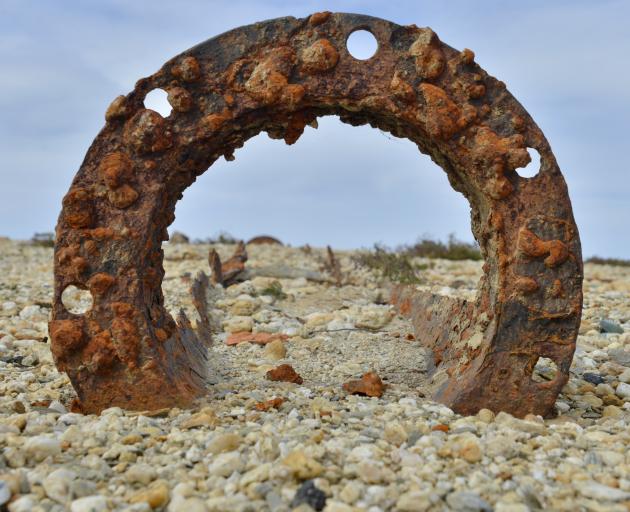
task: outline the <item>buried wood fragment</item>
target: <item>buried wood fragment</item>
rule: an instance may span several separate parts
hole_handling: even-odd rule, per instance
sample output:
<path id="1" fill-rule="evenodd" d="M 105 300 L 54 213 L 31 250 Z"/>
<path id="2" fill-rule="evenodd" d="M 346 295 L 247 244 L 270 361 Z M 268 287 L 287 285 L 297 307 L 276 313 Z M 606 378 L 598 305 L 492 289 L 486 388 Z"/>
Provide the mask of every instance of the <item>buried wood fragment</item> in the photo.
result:
<path id="1" fill-rule="evenodd" d="M 342 276 L 341 267 L 339 262 L 330 246 L 327 246 L 327 259 L 324 265 L 324 267 L 328 273 L 333 277 L 336 287 L 341 287 L 343 278 Z"/>
<path id="2" fill-rule="evenodd" d="M 210 249 L 208 258 L 211 271 L 211 279 L 214 284 L 219 284 L 226 287 L 237 282 L 239 276 L 245 269 L 245 263 L 248 258 L 244 242 L 239 242 L 233 255 L 223 263 L 215 249 Z"/>

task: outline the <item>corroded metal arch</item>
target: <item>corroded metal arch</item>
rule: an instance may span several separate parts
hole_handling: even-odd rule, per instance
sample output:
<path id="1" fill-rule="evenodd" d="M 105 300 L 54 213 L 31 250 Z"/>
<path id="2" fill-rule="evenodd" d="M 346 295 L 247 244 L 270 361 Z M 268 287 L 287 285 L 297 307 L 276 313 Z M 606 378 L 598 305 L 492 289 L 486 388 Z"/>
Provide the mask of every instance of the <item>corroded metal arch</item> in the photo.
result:
<path id="1" fill-rule="evenodd" d="M 184 317 L 175 322 L 165 309 L 161 287 L 163 253 L 161 247 L 183 191 L 219 157 L 232 158 L 233 151 L 261 131 L 292 144 L 318 116 L 335 114 L 351 125 L 368 124 L 412 141 L 446 171 L 453 187 L 469 199 L 473 232 L 486 260 L 477 300 L 473 304 L 397 288 L 393 297 L 402 312 L 412 315 L 420 339 L 431 349 L 434 396 L 461 413 L 473 413 L 482 407 L 519 414 L 548 414 L 568 375 L 582 307 L 582 264 L 580 244 L 566 186 L 546 138 L 528 114 L 500 82 L 478 67 L 470 50 L 458 51 L 441 42 L 432 29 L 398 25 L 378 18 L 352 14 L 317 13 L 305 19 L 280 18 L 235 29 L 192 48 L 167 62 L 155 75 L 139 80 L 131 94 L 114 99 L 106 114 L 106 124 L 90 148 L 65 198 L 57 227 L 54 306 L 50 329 L 53 353 L 59 369 L 67 372 L 86 411 L 97 411 L 110 406 L 145 409 L 187 404 L 205 392 L 205 347 Z M 367 29 L 378 39 L 378 52 L 367 61 L 356 60 L 347 51 L 346 38 L 357 29 Z M 95 305 L 80 316 L 65 310 L 60 295 L 69 284 L 91 291 Z M 142 105 L 146 94 L 157 87 L 166 90 L 173 111 L 167 119 Z M 538 357 L 552 358 L 559 370 L 554 380 L 538 383 L 531 378 Z M 535 148 L 541 156 L 541 170 L 535 178 L 523 179 L 514 170 L 529 163 L 528 147 Z"/>

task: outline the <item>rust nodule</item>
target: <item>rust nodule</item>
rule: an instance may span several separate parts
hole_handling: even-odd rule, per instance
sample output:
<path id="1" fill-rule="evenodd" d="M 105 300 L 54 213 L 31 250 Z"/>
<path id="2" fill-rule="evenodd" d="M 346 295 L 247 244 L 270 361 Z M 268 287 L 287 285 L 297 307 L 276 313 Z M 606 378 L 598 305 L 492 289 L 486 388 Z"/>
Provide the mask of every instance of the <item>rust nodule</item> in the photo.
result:
<path id="1" fill-rule="evenodd" d="M 416 293 L 413 289 L 398 288 L 392 296 L 401 311 L 412 317 L 418 339 L 430 349 L 433 397 L 465 415 L 484 407 L 519 414 L 551 414 L 555 398 L 568 377 L 582 306 L 582 264 L 580 243 L 565 183 L 545 136 L 504 85 L 477 66 L 472 50 L 458 51 L 440 41 L 432 29 L 398 25 L 370 16 L 323 12 L 304 19 L 280 18 L 232 30 L 198 45 L 169 60 L 157 73 L 139 80 L 131 93 L 115 98 L 105 113 L 106 127 L 97 135 L 65 198 L 57 226 L 54 305 L 50 331 L 56 365 L 68 374 L 85 412 L 97 412 L 112 405 L 141 410 L 187 405 L 206 392 L 206 345 L 184 314 L 175 319 L 165 310 L 161 286 L 164 273 L 162 245 L 182 193 L 221 156 L 232 160 L 235 149 L 262 131 L 293 144 L 319 116 L 336 115 L 351 125 L 369 124 L 413 142 L 443 167 L 453 187 L 469 199 L 473 231 L 485 258 L 484 274 L 476 301 L 468 302 Z M 357 29 L 368 29 L 379 42 L 376 54 L 366 61 L 354 59 L 345 46 L 348 36 Z M 60 295 L 70 285 L 91 291 L 94 307 L 84 314 L 74 315 L 63 306 Z M 174 111 L 166 118 L 144 106 L 144 96 L 157 87 L 166 91 Z M 539 357 L 550 358 L 559 369 L 554 381 L 538 382 L 531 377 Z M 528 147 L 539 152 L 542 164 L 537 176 L 525 179 L 516 170 L 529 162 Z"/>

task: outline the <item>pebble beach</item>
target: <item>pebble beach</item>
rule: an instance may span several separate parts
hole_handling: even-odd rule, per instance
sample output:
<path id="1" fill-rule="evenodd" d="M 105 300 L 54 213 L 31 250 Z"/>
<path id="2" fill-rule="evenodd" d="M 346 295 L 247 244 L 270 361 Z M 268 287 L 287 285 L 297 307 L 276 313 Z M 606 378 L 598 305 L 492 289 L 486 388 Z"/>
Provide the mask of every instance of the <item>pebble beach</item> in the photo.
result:
<path id="1" fill-rule="evenodd" d="M 464 417 L 429 399 L 424 348 L 414 337 L 411 325 L 388 304 L 388 289 L 376 272 L 358 264 L 352 251 L 335 251 L 344 277 L 340 287 L 325 271 L 326 249 L 269 245 L 248 245 L 250 279 L 226 288 L 212 287 L 211 315 L 218 328 L 209 351 L 208 394 L 190 410 L 127 411 L 114 407 L 92 416 L 71 411 L 75 393 L 66 375 L 57 371 L 52 358 L 47 329 L 53 291 L 52 248 L 0 238 L 0 510 L 12 512 L 166 511 L 170 512 L 279 511 L 373 512 L 388 511 L 630 511 L 630 267 L 585 264 L 584 312 L 570 379 L 557 400 L 555 418 L 517 417 L 482 409 L 476 416 Z M 182 308 L 195 323 L 190 287 L 199 271 L 208 272 L 208 251 L 212 246 L 225 259 L 235 250 L 233 244 L 168 244 L 164 244 L 166 276 L 162 285 L 167 308 L 174 315 Z M 422 289 L 473 300 L 483 262 L 416 259 Z M 344 385 L 370 372 L 377 375 L 383 386 L 375 396 L 354 395 Z M 300 378 L 290 382 L 269 380 L 267 372 L 288 364 Z M 90 307 L 79 292 L 67 297 L 68 307 Z M 280 263 L 291 278 L 264 275 Z M 541 366 L 536 375 L 545 380 L 553 369 Z"/>

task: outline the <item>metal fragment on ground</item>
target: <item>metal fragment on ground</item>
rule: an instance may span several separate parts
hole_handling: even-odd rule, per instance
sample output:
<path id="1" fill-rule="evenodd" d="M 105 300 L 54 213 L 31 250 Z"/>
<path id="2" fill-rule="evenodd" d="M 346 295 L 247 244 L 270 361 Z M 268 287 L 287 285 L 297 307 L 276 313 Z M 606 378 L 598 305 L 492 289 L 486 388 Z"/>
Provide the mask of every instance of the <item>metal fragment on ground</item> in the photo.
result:
<path id="1" fill-rule="evenodd" d="M 336 115 L 350 125 L 367 124 L 412 141 L 446 171 L 451 185 L 469 199 L 473 230 L 486 262 L 477 300 L 473 304 L 399 289 L 393 294 L 400 311 L 412 317 L 418 339 L 431 350 L 434 397 L 461 413 L 473 413 L 483 407 L 519 414 L 550 414 L 556 397 L 568 377 L 582 306 L 582 263 L 580 242 L 564 180 L 544 134 L 502 83 L 477 66 L 471 50 L 458 51 L 441 42 L 432 29 L 399 25 L 373 17 L 350 14 L 317 13 L 305 19 L 280 18 L 232 30 L 198 45 L 171 59 L 158 72 L 137 82 L 133 92 L 115 99 L 105 113 L 106 125 L 93 142 L 63 202 L 55 244 L 55 293 L 50 331 L 54 358 L 59 369 L 67 372 L 85 411 L 93 413 L 112 406 L 141 410 L 187 405 L 206 392 L 205 345 L 184 315 L 176 322 L 164 307 L 161 283 L 164 275 L 162 245 L 182 193 L 219 158 L 233 159 L 234 150 L 262 131 L 291 145 L 319 116 Z M 378 52 L 368 60 L 355 60 L 345 47 L 348 36 L 357 29 L 368 29 L 378 41 Z M 81 315 L 65 309 L 60 295 L 70 285 L 91 291 L 94 307 Z M 144 106 L 144 97 L 153 89 L 165 89 L 174 111 L 166 118 Z M 539 358 L 550 358 L 558 368 L 554 381 L 537 383 L 531 376 Z M 520 178 L 517 169 L 529 163 L 528 147 L 539 152 L 542 167 L 534 178 Z"/>

